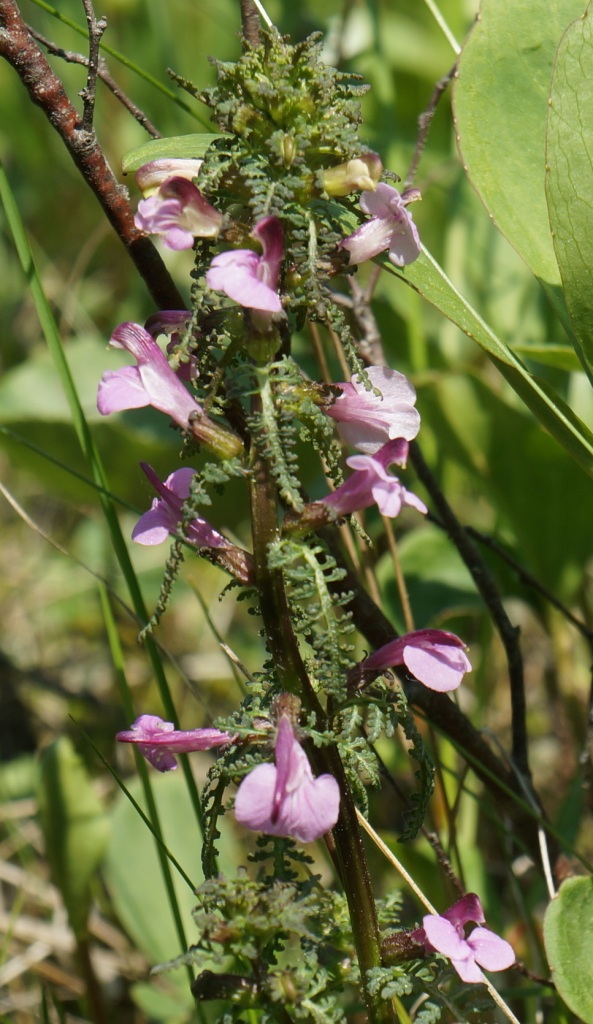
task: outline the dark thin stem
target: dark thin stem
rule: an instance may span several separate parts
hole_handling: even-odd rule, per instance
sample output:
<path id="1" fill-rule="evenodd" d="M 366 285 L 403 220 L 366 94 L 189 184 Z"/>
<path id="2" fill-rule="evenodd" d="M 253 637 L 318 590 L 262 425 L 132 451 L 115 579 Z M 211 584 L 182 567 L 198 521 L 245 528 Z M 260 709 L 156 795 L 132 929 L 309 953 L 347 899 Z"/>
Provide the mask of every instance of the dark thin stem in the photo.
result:
<path id="1" fill-rule="evenodd" d="M 260 22 L 260 18 L 259 13 L 252 0 L 240 0 L 242 31 L 244 46 L 256 47 L 261 43 Z"/>
<path id="2" fill-rule="evenodd" d="M 94 113 L 96 97 L 96 87 L 99 63 L 99 55 L 101 39 L 107 27 L 107 21 L 104 17 L 97 20 L 91 0 L 82 0 L 89 34 L 89 51 L 87 80 L 86 87 L 81 91 L 80 95 L 83 101 L 83 107 L 82 130 L 88 133 L 94 132 Z"/>
<path id="3" fill-rule="evenodd" d="M 29 33 L 14 0 L 0 0 L 0 53 L 17 72 L 33 103 L 39 106 L 52 126 L 60 136 L 74 162 L 100 203 L 109 221 L 127 250 L 159 309 L 184 309 L 184 302 L 160 256 L 149 238 L 136 229 L 127 190 L 118 183 L 93 133 L 83 130 L 78 112 L 71 103 L 60 80 L 54 73 L 45 56 Z"/>
<path id="4" fill-rule="evenodd" d="M 299 650 L 298 641 L 294 632 L 282 572 L 269 566 L 269 549 L 279 535 L 277 491 L 268 464 L 253 446 L 250 489 L 256 586 L 267 643 L 281 687 L 299 697 L 306 711 L 315 715 L 317 728 L 324 729 L 326 715 L 313 688 Z M 340 813 L 336 825 L 327 838 L 327 844 L 346 895 L 360 967 L 363 991 L 370 1024 L 397 1024 L 397 1015 L 389 1003 L 374 1000 L 368 991 L 367 972 L 381 963 L 379 930 L 369 870 L 352 795 L 337 748 L 332 746 L 321 749 L 309 745 L 307 751 L 317 771 L 330 772 L 340 785 Z M 252 398 L 252 412 L 260 417 L 263 405 L 261 396 L 258 392 Z M 261 387 L 265 386 L 264 376 L 257 371 Z"/>
<path id="5" fill-rule="evenodd" d="M 95 1024 L 108 1024 L 108 1020 L 101 987 L 96 974 L 90 953 L 89 939 L 80 937 L 76 941 L 76 952 L 81 974 L 84 980 L 85 990 L 85 1000 L 89 1014 Z"/>
<path id="6" fill-rule="evenodd" d="M 512 759 L 516 768 L 526 779 L 530 781 L 527 740 L 526 709 L 523 663 L 519 640 L 520 629 L 512 624 L 504 608 L 499 591 L 493 578 L 474 543 L 455 515 L 423 457 L 417 443 L 410 444 L 410 459 L 419 478 L 427 489 L 448 534 L 469 570 L 497 628 L 506 653 L 509 673 L 512 722 Z"/>
<path id="7" fill-rule="evenodd" d="M 426 143 L 429 130 L 436 110 L 444 92 L 456 73 L 457 69 L 457 60 L 450 70 L 436 85 L 427 108 L 418 118 L 418 134 L 415 149 L 409 169 L 405 179 L 404 190 L 413 184 L 421 157 Z"/>
<path id="8" fill-rule="evenodd" d="M 97 71 L 97 76 L 106 86 L 114 96 L 144 129 L 154 138 L 160 138 L 162 135 L 140 108 L 126 95 L 112 76 L 108 69 L 105 59 L 100 56 Z M 27 29 L 33 38 L 38 42 L 52 55 L 60 58 L 69 63 L 78 64 L 88 68 L 89 58 L 77 52 L 66 50 L 58 46 L 27 24 Z"/>

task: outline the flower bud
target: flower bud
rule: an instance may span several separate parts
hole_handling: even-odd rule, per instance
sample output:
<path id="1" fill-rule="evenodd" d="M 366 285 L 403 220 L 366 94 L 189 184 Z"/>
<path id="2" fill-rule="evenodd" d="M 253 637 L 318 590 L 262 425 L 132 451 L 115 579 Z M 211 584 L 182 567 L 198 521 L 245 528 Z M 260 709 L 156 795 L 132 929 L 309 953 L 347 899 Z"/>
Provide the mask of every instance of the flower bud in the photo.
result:
<path id="1" fill-rule="evenodd" d="M 136 183 L 145 198 L 155 193 L 164 182 L 173 177 L 183 178 L 191 181 L 197 177 L 203 161 L 199 159 L 184 159 L 162 158 L 146 163 L 137 170 L 135 176 Z"/>
<path id="2" fill-rule="evenodd" d="M 282 141 L 282 157 L 285 168 L 290 168 L 295 158 L 297 147 L 294 138 L 290 135 L 285 135 Z"/>
<path id="3" fill-rule="evenodd" d="M 323 188 L 328 195 L 339 197 L 345 196 L 356 190 L 364 190 L 375 191 L 382 173 L 383 167 L 380 157 L 375 153 L 367 153 L 358 158 L 352 159 L 322 172 L 322 178 Z"/>
<path id="4" fill-rule="evenodd" d="M 235 433 L 220 424 L 214 422 L 200 411 L 195 411 L 189 419 L 189 430 L 195 440 L 206 447 L 219 459 L 226 459 L 242 456 L 244 449 L 243 442 Z"/>
<path id="5" fill-rule="evenodd" d="M 410 960 L 423 958 L 425 954 L 424 946 L 410 932 L 400 931 L 388 935 L 381 941 L 381 955 L 383 966 L 395 966 Z"/>

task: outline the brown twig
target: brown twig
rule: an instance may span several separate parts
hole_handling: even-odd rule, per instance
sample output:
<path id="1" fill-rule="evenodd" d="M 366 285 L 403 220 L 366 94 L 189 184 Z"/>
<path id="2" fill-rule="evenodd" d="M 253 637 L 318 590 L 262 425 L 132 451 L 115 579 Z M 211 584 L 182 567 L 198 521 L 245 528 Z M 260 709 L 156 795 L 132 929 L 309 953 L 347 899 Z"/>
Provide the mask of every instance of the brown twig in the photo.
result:
<path id="1" fill-rule="evenodd" d="M 450 70 L 436 85 L 427 108 L 418 118 L 418 135 L 411 163 L 406 176 L 404 188 L 408 188 L 413 184 L 421 157 L 426 143 L 429 130 L 435 113 L 443 94 L 457 71 L 457 61 Z"/>
<path id="2" fill-rule="evenodd" d="M 527 740 L 526 708 L 523 663 L 519 640 L 519 628 L 513 626 L 504 608 L 499 591 L 493 578 L 475 545 L 455 515 L 424 459 L 417 443 L 413 442 L 410 447 L 410 459 L 419 478 L 426 488 L 448 534 L 469 570 L 497 628 L 506 653 L 509 675 L 512 719 L 512 760 L 517 770 L 529 783 L 530 777 Z"/>
<path id="3" fill-rule="evenodd" d="M 154 138 L 161 138 L 162 135 L 140 108 L 126 95 L 111 75 L 104 58 L 100 56 L 97 71 L 97 76 L 106 86 L 114 96 L 144 129 Z M 64 49 L 58 46 L 27 24 L 28 30 L 32 37 L 44 47 L 48 53 L 58 57 L 69 63 L 74 63 L 88 68 L 89 59 L 82 54 Z"/>
<path id="4" fill-rule="evenodd" d="M 251 47 L 256 47 L 261 43 L 260 22 L 260 16 L 258 11 L 252 0 L 240 0 L 242 26 L 242 30 L 244 45 Z"/>
<path id="5" fill-rule="evenodd" d="M 83 103 L 82 130 L 88 133 L 92 132 L 94 128 L 94 113 L 96 97 L 96 89 L 99 61 L 99 52 L 101 39 L 107 27 L 107 20 L 103 17 L 97 20 L 91 0 L 82 0 L 89 34 L 89 56 L 87 64 L 87 82 L 85 88 L 80 93 Z"/>
<path id="6" fill-rule="evenodd" d="M 94 132 L 84 130 L 78 113 L 68 98 L 61 81 L 55 74 L 44 55 L 28 31 L 15 0 L 0 0 L 0 54 L 17 72 L 33 103 L 40 107 L 50 123 L 62 139 L 75 164 L 100 203 L 109 221 L 126 248 L 159 309 L 182 309 L 185 304 L 160 256 L 150 240 L 135 227 L 127 189 L 118 183 L 98 143 Z"/>

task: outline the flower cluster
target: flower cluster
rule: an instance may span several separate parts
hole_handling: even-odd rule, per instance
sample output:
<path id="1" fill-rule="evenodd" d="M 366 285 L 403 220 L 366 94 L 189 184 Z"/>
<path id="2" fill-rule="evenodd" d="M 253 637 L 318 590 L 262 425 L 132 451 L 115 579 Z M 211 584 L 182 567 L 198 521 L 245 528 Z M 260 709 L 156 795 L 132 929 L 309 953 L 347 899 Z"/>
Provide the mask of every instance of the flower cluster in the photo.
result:
<path id="1" fill-rule="evenodd" d="M 296 737 L 292 723 L 287 715 L 280 715 L 275 742 L 275 764 L 260 764 L 245 777 L 238 788 L 235 803 L 235 815 L 239 823 L 249 829 L 277 836 L 290 836 L 306 843 L 314 841 L 333 828 L 338 819 L 340 799 L 339 787 L 333 775 L 325 774 L 314 778 L 308 758 Z M 215 728 L 200 728 L 186 731 L 176 730 L 173 724 L 151 715 L 142 715 L 128 730 L 118 733 L 116 738 L 119 742 L 136 744 L 144 757 L 160 772 L 176 769 L 178 754 L 203 751 L 233 743 L 236 737 Z"/>

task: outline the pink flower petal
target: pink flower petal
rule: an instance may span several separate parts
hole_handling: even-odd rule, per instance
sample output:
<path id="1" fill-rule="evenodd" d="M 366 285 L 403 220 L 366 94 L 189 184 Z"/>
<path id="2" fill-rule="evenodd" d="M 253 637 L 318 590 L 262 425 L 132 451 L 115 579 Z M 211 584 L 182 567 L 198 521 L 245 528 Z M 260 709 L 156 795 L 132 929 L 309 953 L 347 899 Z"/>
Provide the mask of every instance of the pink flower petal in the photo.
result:
<path id="1" fill-rule="evenodd" d="M 384 366 L 369 367 L 367 373 L 373 388 L 380 391 L 381 395 L 375 394 L 374 390 L 367 390 L 356 374 L 349 383 L 341 384 L 342 393 L 327 411 L 338 423 L 338 429 L 344 440 L 366 454 L 374 454 L 390 440 L 400 438 L 412 440 L 418 432 L 421 418 L 414 406 L 416 395 L 414 388 L 403 374 Z"/>
<path id="2" fill-rule="evenodd" d="M 275 312 L 280 312 L 282 308 L 280 297 L 277 291 L 258 278 L 258 270 L 261 258 L 252 250 L 232 250 L 215 256 L 206 275 L 207 287 L 224 292 L 227 296 L 246 308 Z"/>
<path id="3" fill-rule="evenodd" d="M 454 925 L 444 917 L 437 915 L 426 915 L 423 919 L 423 928 L 429 943 L 434 949 L 451 959 L 465 957 L 467 953 L 465 939 L 458 932 Z"/>
<path id="4" fill-rule="evenodd" d="M 132 531 L 131 537 L 137 543 L 147 546 L 153 546 L 163 544 L 171 534 L 171 523 L 169 514 L 163 509 L 162 504 L 158 499 L 154 499 L 151 508 L 141 516 Z"/>
<path id="5" fill-rule="evenodd" d="M 516 959 L 512 945 L 485 927 L 477 927 L 472 931 L 467 940 L 477 963 L 487 970 L 492 971 L 504 970 L 512 966 Z"/>
<path id="6" fill-rule="evenodd" d="M 409 645 L 404 648 L 404 662 L 412 674 L 428 688 L 441 692 L 447 692 L 456 688 L 460 685 L 464 673 L 471 670 L 471 666 L 463 650 L 449 646 L 433 645 L 429 648 L 414 646 Z"/>
<path id="7" fill-rule="evenodd" d="M 105 371 L 99 383 L 97 399 L 97 407 L 102 416 L 130 409 L 144 407 L 150 404 L 150 399 L 142 383 L 140 373 L 137 367 L 127 366 L 115 371 Z"/>

